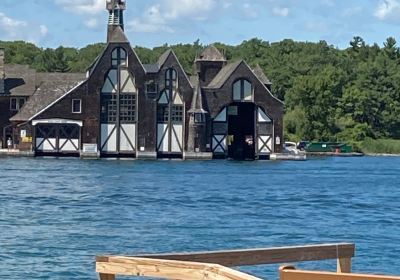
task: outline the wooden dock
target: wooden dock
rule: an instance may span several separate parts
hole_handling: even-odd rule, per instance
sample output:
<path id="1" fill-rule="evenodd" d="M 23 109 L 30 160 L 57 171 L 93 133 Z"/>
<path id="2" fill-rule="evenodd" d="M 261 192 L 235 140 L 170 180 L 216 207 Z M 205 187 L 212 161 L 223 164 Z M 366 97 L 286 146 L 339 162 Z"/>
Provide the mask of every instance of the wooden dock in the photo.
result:
<path id="1" fill-rule="evenodd" d="M 227 267 L 247 266 L 295 262 L 315 261 L 333 259 L 337 260 L 337 272 L 342 273 L 347 272 L 351 272 L 351 260 L 355 254 L 355 245 L 348 243 L 342 243 L 338 244 L 330 244 L 272 248 L 266 248 L 242 250 L 188 253 L 148 255 L 142 255 L 129 257 L 117 256 L 98 256 L 96 259 L 96 272 L 99 273 L 100 280 L 115 280 L 117 275 L 128 276 L 153 277 L 180 280 L 185 280 L 190 279 L 197 280 L 204 279 L 227 280 L 257 280 L 258 278 L 229 268 Z"/>
<path id="2" fill-rule="evenodd" d="M 129 257 L 117 256 L 96 256 L 96 271 L 99 275 L 99 280 L 115 280 L 118 275 L 124 276 L 147 277 L 180 280 L 260 280 L 262 279 L 228 267 L 248 266 L 255 265 L 326 260 L 334 258 L 337 262 L 337 272 L 329 272 L 297 270 L 294 266 L 288 265 L 282 266 L 279 270 L 280 280 L 400 280 L 400 277 L 393 276 L 373 275 L 351 273 L 351 267 L 352 259 L 355 255 L 355 245 L 348 243 L 340 243 L 336 244 L 329 244 L 302 246 L 225 251 L 187 253 L 142 255 Z"/>

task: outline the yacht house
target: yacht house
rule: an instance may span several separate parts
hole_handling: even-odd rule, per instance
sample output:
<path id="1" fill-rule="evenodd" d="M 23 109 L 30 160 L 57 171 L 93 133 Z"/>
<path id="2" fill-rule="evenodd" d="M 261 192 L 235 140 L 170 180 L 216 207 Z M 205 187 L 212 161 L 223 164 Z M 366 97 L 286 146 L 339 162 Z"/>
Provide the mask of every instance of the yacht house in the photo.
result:
<path id="1" fill-rule="evenodd" d="M 126 0 L 107 0 L 106 5 L 109 15 L 107 35 L 107 44 L 104 50 L 89 68 L 85 77 L 75 74 L 52 74 L 43 74 L 33 89 L 29 91 L 23 101 L 16 98 L 16 114 L 2 114 L 1 117 L 10 121 L 12 133 L 2 136 L 13 138 L 19 149 L 30 149 L 39 155 L 114 157 L 204 159 L 219 158 L 250 159 L 268 159 L 272 153 L 281 153 L 283 149 L 283 124 L 284 104 L 271 94 L 271 83 L 259 66 L 252 68 L 244 61 L 227 61 L 223 54 L 213 45 L 208 46 L 201 54 L 194 58 L 194 75 L 188 75 L 183 68 L 173 50 L 167 50 L 155 64 L 143 64 L 131 46 L 124 32 L 124 19 L 123 14 L 126 7 Z M 14 92 L 0 91 L 0 101 L 5 97 L 10 102 Z"/>

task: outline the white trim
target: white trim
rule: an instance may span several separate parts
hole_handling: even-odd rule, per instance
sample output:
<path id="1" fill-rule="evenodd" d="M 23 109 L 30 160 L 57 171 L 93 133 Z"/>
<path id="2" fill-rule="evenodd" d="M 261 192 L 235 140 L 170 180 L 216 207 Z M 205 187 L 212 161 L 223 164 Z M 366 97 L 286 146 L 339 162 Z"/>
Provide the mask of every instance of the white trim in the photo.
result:
<path id="1" fill-rule="evenodd" d="M 81 127 L 83 126 L 83 122 L 81 121 L 74 120 L 62 119 L 54 118 L 56 119 L 46 119 L 36 120 L 32 121 L 32 125 L 35 126 L 38 124 L 75 124 Z"/>
<path id="2" fill-rule="evenodd" d="M 73 114 L 81 114 L 82 112 L 82 99 L 72 99 L 72 110 L 71 110 Z M 74 101 L 79 101 L 79 111 L 76 111 L 75 113 L 74 108 Z"/>
<path id="3" fill-rule="evenodd" d="M 31 117 L 28 121 L 34 120 L 33 119 L 44 112 L 65 97 L 78 88 L 87 81 L 87 79 L 85 80 L 80 82 L 74 87 L 70 90 L 57 99 L 40 111 Z"/>

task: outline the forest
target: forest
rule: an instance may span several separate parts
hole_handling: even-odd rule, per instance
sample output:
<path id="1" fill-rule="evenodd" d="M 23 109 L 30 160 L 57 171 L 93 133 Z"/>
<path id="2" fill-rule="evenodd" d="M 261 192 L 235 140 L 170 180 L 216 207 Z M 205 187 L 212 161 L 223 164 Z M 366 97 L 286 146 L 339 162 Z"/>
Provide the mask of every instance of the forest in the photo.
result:
<path id="1" fill-rule="evenodd" d="M 252 66 L 259 64 L 273 84 L 273 94 L 285 102 L 285 139 L 292 141 L 306 140 L 311 141 L 339 141 L 351 144 L 356 151 L 400 153 L 400 126 L 400 50 L 395 39 L 390 37 L 381 45 L 376 44 L 369 45 L 360 37 L 353 37 L 346 49 L 340 49 L 323 41 L 317 42 L 297 42 L 289 39 L 273 43 L 256 38 L 242 42 L 239 46 L 232 46 L 215 42 L 216 47 L 222 51 L 231 62 L 242 58 Z M 6 63 L 17 64 L 26 64 L 39 71 L 54 72 L 84 72 L 105 47 L 102 43 L 89 45 L 80 49 L 64 47 L 44 49 L 23 41 L 5 42 L 0 40 L 0 46 L 6 49 Z M 194 57 L 205 47 L 198 40 L 192 44 L 165 45 L 151 49 L 137 46 L 135 50 L 143 63 L 154 63 L 163 52 L 169 48 L 173 49 L 187 72 L 191 74 Z"/>

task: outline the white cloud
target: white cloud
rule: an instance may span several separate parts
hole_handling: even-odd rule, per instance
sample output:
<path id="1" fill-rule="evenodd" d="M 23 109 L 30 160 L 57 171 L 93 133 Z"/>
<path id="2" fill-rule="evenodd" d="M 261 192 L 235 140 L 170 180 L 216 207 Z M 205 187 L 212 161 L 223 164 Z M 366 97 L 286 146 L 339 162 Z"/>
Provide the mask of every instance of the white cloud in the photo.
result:
<path id="1" fill-rule="evenodd" d="M 106 3 L 105 0 L 55 0 L 55 4 L 62 6 L 65 10 L 78 14 L 92 14 L 92 15 L 101 13 L 101 12 L 105 11 L 106 7 Z"/>
<path id="2" fill-rule="evenodd" d="M 28 25 L 27 22 L 14 19 L 11 18 L 6 16 L 5 14 L 0 12 L 0 29 L 6 32 L 8 36 L 15 37 L 19 30 L 20 29 L 27 26 Z"/>
<path id="3" fill-rule="evenodd" d="M 383 20 L 398 19 L 400 15 L 400 4 L 398 0 L 381 0 L 374 13 L 374 16 L 381 20 Z"/>
<path id="4" fill-rule="evenodd" d="M 85 25 L 89 28 L 94 29 L 98 27 L 99 25 L 99 23 L 97 19 L 95 18 L 91 18 L 85 21 L 84 22 Z"/>
<path id="5" fill-rule="evenodd" d="M 37 25 L 21 20 L 11 18 L 4 14 L 5 13 L 0 12 L 0 33 L 2 30 L 2 40 L 24 40 L 37 43 L 48 35 L 48 28 L 44 25 Z"/>
<path id="6" fill-rule="evenodd" d="M 174 24 L 185 22 L 186 25 L 189 22 L 206 20 L 211 15 L 210 11 L 220 8 L 229 8 L 230 2 L 226 0 L 177 0 L 171 1 L 165 0 L 161 0 L 158 2 L 148 7 L 145 11 L 142 17 L 135 19 L 128 23 L 128 26 L 131 31 L 142 32 L 149 32 L 151 33 L 160 31 L 172 33 L 175 31 Z"/>
<path id="7" fill-rule="evenodd" d="M 242 6 L 241 12 L 244 17 L 244 18 L 249 19 L 254 19 L 258 17 L 259 15 L 259 11 L 256 7 L 255 5 L 248 3 L 244 3 Z"/>
<path id="8" fill-rule="evenodd" d="M 289 14 L 289 8 L 285 7 L 274 7 L 272 10 L 272 12 L 273 14 L 278 16 L 287 17 Z"/>

